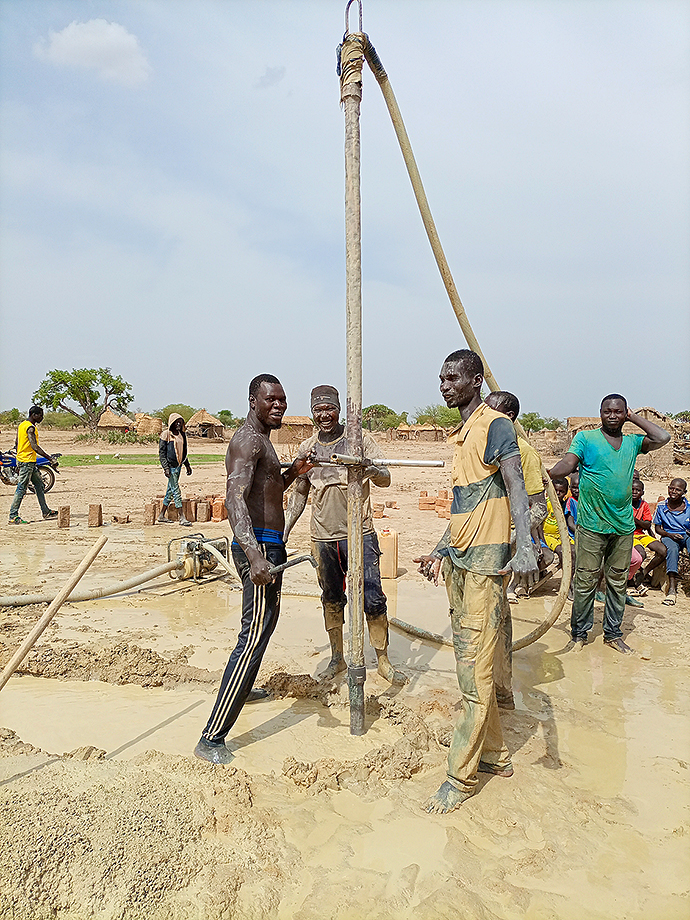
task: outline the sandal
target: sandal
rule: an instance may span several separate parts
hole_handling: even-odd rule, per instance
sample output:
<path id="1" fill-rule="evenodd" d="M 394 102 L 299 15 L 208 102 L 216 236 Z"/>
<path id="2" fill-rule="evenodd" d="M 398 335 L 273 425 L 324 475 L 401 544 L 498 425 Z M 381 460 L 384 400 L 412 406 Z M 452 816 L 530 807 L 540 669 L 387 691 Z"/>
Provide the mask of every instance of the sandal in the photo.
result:
<path id="1" fill-rule="evenodd" d="M 676 594 L 670 594 L 662 601 L 662 605 L 670 606 L 674 606 L 676 603 Z"/>
<path id="2" fill-rule="evenodd" d="M 648 592 L 648 588 L 644 585 L 639 585 L 628 592 L 630 596 L 641 597 L 647 596 Z"/>

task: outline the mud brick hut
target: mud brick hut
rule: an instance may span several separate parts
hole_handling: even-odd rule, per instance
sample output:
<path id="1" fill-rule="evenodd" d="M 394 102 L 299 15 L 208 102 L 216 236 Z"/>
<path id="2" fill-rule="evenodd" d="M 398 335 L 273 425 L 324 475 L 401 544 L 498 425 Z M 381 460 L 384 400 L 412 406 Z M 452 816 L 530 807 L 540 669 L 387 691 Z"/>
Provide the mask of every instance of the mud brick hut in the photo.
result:
<path id="1" fill-rule="evenodd" d="M 643 407 L 634 411 L 636 414 L 651 421 L 671 434 L 671 441 L 659 450 L 638 457 L 636 467 L 643 478 L 664 478 L 676 475 L 673 470 L 674 458 L 674 447 L 675 425 L 674 420 L 655 409 L 651 407 Z M 623 428 L 623 433 L 640 433 L 640 429 L 636 426 L 626 423 Z"/>
<path id="2" fill-rule="evenodd" d="M 424 424 L 413 427 L 415 441 L 433 442 L 446 440 L 446 432 L 443 428 L 429 424 Z"/>
<path id="3" fill-rule="evenodd" d="M 284 416 L 282 422 L 281 428 L 271 432 L 271 439 L 273 443 L 282 444 L 297 442 L 298 443 L 314 434 L 314 427 L 312 419 L 308 417 L 296 416 Z"/>
<path id="4" fill-rule="evenodd" d="M 541 455 L 553 457 L 562 457 L 567 450 L 572 439 L 572 434 L 564 429 L 561 428 L 553 430 L 549 429 L 543 429 L 529 434 L 529 442 Z"/>
<path id="5" fill-rule="evenodd" d="M 411 440 L 411 428 L 408 424 L 402 423 L 395 429 L 389 429 L 390 435 L 390 439 L 401 440 Z"/>
<path id="6" fill-rule="evenodd" d="M 99 432 L 103 433 L 108 432 L 116 432 L 123 433 L 135 429 L 135 423 L 132 419 L 125 415 L 117 414 L 108 407 L 102 414 L 99 419 L 97 427 Z"/>
<path id="7" fill-rule="evenodd" d="M 162 433 L 163 424 L 162 420 L 144 413 L 135 413 L 135 423 L 136 431 L 138 436 L 158 436 Z"/>
<path id="8" fill-rule="evenodd" d="M 212 416 L 204 409 L 200 409 L 194 413 L 187 423 L 186 428 L 187 435 L 191 437 L 199 437 L 216 440 L 224 440 L 224 427 L 222 422 L 218 419 Z"/>

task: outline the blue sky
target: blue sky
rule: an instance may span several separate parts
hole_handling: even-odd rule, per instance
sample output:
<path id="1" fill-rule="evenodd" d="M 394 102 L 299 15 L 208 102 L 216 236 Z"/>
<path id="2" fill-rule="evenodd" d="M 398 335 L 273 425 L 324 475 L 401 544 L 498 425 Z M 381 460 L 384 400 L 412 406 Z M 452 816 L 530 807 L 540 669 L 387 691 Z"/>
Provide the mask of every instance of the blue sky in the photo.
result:
<path id="1" fill-rule="evenodd" d="M 48 369 L 107 366 L 133 384 L 136 408 L 152 410 L 175 401 L 245 414 L 248 379 L 264 370 L 281 377 L 292 414 L 307 414 L 310 387 L 328 381 L 345 390 L 343 117 L 334 65 L 344 26 L 343 0 L 175 0 L 136 2 L 0 0 L 0 310 L 0 408 L 25 408 Z M 622 391 L 632 404 L 674 411 L 690 407 L 688 347 L 690 332 L 690 6 L 685 2 L 469 0 L 364 0 L 364 26 L 384 63 L 405 120 L 444 248 L 470 320 L 500 386 L 518 393 L 523 409 L 559 416 L 595 414 L 604 393 Z M 436 269 L 379 88 L 365 68 L 362 131 L 364 405 L 380 401 L 400 412 L 440 401 L 437 375 L 444 356 L 464 343 Z"/>

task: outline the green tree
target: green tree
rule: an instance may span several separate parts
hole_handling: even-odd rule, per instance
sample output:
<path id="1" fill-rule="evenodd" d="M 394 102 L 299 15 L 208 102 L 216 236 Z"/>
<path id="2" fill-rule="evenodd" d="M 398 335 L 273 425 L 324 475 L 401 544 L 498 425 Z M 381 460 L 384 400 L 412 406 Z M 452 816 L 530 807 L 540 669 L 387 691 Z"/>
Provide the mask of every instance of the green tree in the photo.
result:
<path id="1" fill-rule="evenodd" d="M 545 417 L 544 420 L 544 428 L 551 430 L 555 430 L 566 427 L 564 420 L 554 417 Z"/>
<path id="2" fill-rule="evenodd" d="M 545 426 L 544 420 L 537 412 L 528 412 L 523 414 L 519 417 L 519 421 L 525 431 L 528 433 L 536 432 L 542 430 Z"/>
<path id="3" fill-rule="evenodd" d="M 13 407 L 13 409 L 0 412 L 0 423 L 6 425 L 17 425 L 22 417 L 19 409 Z"/>
<path id="4" fill-rule="evenodd" d="M 407 422 L 407 413 L 405 412 L 399 414 L 389 407 L 382 404 L 374 404 L 363 409 L 362 415 L 363 426 L 371 430 L 378 431 L 382 431 L 397 427 L 399 424 Z"/>
<path id="5" fill-rule="evenodd" d="M 241 418 L 235 417 L 231 410 L 223 409 L 216 413 L 217 418 L 222 422 L 225 427 L 236 428 L 240 426 L 245 420 Z"/>
<path id="6" fill-rule="evenodd" d="M 186 424 L 192 416 L 197 410 L 189 405 L 183 404 L 170 404 L 160 409 L 153 413 L 154 417 L 160 418 L 166 426 L 170 414 L 176 413 L 182 416 Z"/>
<path id="7" fill-rule="evenodd" d="M 690 422 L 690 410 L 683 410 L 670 417 L 676 420 L 686 422 Z"/>
<path id="8" fill-rule="evenodd" d="M 54 410 L 61 409 L 81 421 L 92 433 L 96 434 L 98 421 L 102 413 L 108 408 L 117 412 L 125 413 L 133 398 L 130 384 L 123 380 L 121 376 L 113 376 L 109 368 L 88 369 L 82 368 L 69 371 L 61 370 L 51 370 L 33 395 L 34 402 Z M 81 414 L 70 402 L 81 408 Z"/>

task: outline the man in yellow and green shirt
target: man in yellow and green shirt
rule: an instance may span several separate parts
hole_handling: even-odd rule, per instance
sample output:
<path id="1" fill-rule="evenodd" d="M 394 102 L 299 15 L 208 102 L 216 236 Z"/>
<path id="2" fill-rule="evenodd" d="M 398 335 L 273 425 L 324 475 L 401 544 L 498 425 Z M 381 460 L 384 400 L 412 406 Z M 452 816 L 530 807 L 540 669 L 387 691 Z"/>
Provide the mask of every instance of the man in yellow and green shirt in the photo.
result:
<path id="1" fill-rule="evenodd" d="M 21 519 L 19 515 L 19 509 L 29 484 L 33 485 L 44 519 L 53 519 L 58 517 L 57 512 L 50 509 L 46 503 L 42 478 L 36 467 L 37 456 L 41 456 L 48 460 L 53 467 L 57 467 L 57 461 L 53 459 L 40 448 L 36 426 L 43 420 L 44 413 L 41 406 L 32 406 L 29 411 L 28 420 L 23 421 L 18 428 L 16 444 L 16 457 L 19 474 L 18 482 L 9 515 L 9 524 L 23 524 L 28 522 Z"/>
<path id="2" fill-rule="evenodd" d="M 506 592 L 510 572 L 525 578 L 529 585 L 537 579 L 537 562 L 530 535 L 529 508 L 513 422 L 481 401 L 484 367 L 477 353 L 464 349 L 449 354 L 440 370 L 441 392 L 448 406 L 459 408 L 463 425 L 449 436 L 455 446 L 452 475 L 453 497 L 449 529 L 431 554 L 419 558 L 420 572 L 437 583 L 442 560 L 449 599 L 457 675 L 463 708 L 454 730 L 448 760 L 447 779 L 425 806 L 430 813 L 448 813 L 476 792 L 478 783 L 477 770 L 508 778 L 513 772 L 509 753 L 503 741 L 493 680 L 493 665 L 507 605 Z M 516 551 L 511 559 L 511 515 L 515 526 Z"/>

